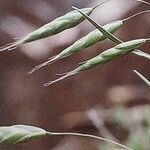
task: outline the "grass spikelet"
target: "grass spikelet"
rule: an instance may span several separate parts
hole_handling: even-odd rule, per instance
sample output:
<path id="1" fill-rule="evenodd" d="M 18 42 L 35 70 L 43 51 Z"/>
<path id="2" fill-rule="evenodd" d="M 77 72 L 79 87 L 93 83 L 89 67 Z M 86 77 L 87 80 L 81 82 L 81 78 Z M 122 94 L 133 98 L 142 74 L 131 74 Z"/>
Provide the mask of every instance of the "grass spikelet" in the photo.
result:
<path id="1" fill-rule="evenodd" d="M 95 30 L 91 32 L 87 35 L 78 40 L 73 44 L 67 48 L 62 51 L 62 52 L 55 56 L 51 58 L 47 61 L 39 65 L 34 67 L 29 73 L 30 74 L 31 74 L 37 70 L 45 66 L 53 63 L 61 59 L 66 58 L 66 57 L 76 53 L 80 51 L 85 48 L 89 47 L 97 43 L 98 42 L 105 40 L 108 37 L 101 32 L 97 29 L 95 29 Z M 150 10 L 146 10 L 133 15 L 129 17 L 122 20 L 115 21 L 107 24 L 103 26 L 104 29 L 109 32 L 112 33 L 116 32 L 123 24 L 125 22 L 137 16 L 145 13 L 149 13 L 150 11 Z M 135 53 L 136 55 L 141 56 L 147 58 L 149 57 L 149 54 L 147 54 L 141 51 L 137 50 Z"/>
<path id="2" fill-rule="evenodd" d="M 45 66 L 53 63 L 59 60 L 67 57 L 78 52 L 83 49 L 91 46 L 97 43 L 98 42 L 105 40 L 107 37 L 103 34 L 97 29 L 91 32 L 87 35 L 78 40 L 73 44 L 67 48 L 62 51 L 62 52 L 57 55 L 53 57 L 47 61 L 33 68 L 29 73 L 30 74 L 31 74 L 37 70 Z M 116 21 L 115 21 L 111 23 L 104 25 L 104 28 L 108 31 L 112 33 L 113 33 L 119 29 L 123 24 L 124 23 L 120 20 Z"/>
<path id="3" fill-rule="evenodd" d="M 25 44 L 34 41 L 51 36 L 52 36 L 61 32 L 67 29 L 72 28 L 76 26 L 86 19 L 83 15 L 82 15 L 77 11 L 75 10 L 68 13 L 63 16 L 57 18 L 51 22 L 46 24 L 38 29 L 30 33 L 22 39 L 19 40 L 15 42 L 8 46 L 6 45 L 4 48 L 0 49 L 0 52 L 7 50 L 11 50 L 15 49 L 19 46 L 23 44 Z M 86 15 L 90 15 L 94 10 L 95 9 L 99 6 L 105 3 L 110 0 L 107 0 L 91 8 L 85 8 L 81 9 Z"/>
<path id="4" fill-rule="evenodd" d="M 14 144 L 23 142 L 34 139 L 38 138 L 42 136 L 46 135 L 46 131 L 40 128 L 31 126 L 23 125 L 13 125 L 15 126 L 10 126 L 0 127 L 0 144 Z"/>
<path id="5" fill-rule="evenodd" d="M 65 74 L 65 75 L 53 81 L 51 81 L 47 83 L 44 84 L 44 86 L 49 86 L 55 83 L 65 79 L 78 73 L 82 71 L 84 71 L 97 66 L 97 65 L 104 64 L 108 62 L 116 59 L 125 55 L 144 44 L 145 42 L 146 44 L 147 39 L 138 39 L 134 40 L 122 43 L 101 53 L 97 56 L 89 60 L 88 60 L 83 64 L 74 70 Z"/>
<path id="6" fill-rule="evenodd" d="M 150 86 L 150 81 L 146 78 L 140 73 L 138 71 L 134 70 L 134 73 L 140 78 L 149 86 Z"/>
<path id="7" fill-rule="evenodd" d="M 99 24 L 92 19 L 80 10 L 77 8 L 73 6 L 72 8 L 74 8 L 74 9 L 79 11 L 81 14 L 87 18 L 87 21 L 88 19 L 91 24 L 92 24 L 99 30 L 107 37 L 114 43 L 117 44 L 123 43 L 123 41 L 118 38 L 108 31 L 106 30 Z M 140 50 L 136 50 L 136 52 L 132 51 L 134 52 L 131 52 L 139 56 L 146 58 L 148 58 L 148 55 L 150 55 L 143 52 Z M 141 12 L 134 15 L 130 17 L 124 19 L 124 21 L 126 21 L 133 18 L 134 17 L 143 13 L 147 13 L 150 12 L 150 10 L 146 10 L 146 11 Z M 148 38 L 147 40 L 149 40 Z"/>
<path id="8" fill-rule="evenodd" d="M 106 36 L 112 41 L 116 44 L 118 44 L 122 43 L 122 41 L 109 32 L 104 29 L 101 25 L 94 21 L 83 12 L 76 7 L 72 6 L 72 8 L 76 10 L 81 13 L 81 14 L 87 18 L 87 20 L 88 20 L 98 29 Z"/>

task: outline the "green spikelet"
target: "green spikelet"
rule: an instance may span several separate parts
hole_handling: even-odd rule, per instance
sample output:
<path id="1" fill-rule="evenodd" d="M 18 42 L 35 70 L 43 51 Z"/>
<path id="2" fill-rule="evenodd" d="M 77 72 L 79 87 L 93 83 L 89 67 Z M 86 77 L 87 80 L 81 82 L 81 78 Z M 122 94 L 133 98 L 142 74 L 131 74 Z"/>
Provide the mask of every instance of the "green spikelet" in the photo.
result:
<path id="1" fill-rule="evenodd" d="M 16 125 L 12 126 L 8 126 L 10 127 L 4 126 L 6 127 L 0 127 L 0 143 L 3 144 L 14 144 L 27 141 L 30 140 L 35 139 L 42 136 L 46 135 L 46 131 L 40 128 L 31 126 L 23 125 Z"/>

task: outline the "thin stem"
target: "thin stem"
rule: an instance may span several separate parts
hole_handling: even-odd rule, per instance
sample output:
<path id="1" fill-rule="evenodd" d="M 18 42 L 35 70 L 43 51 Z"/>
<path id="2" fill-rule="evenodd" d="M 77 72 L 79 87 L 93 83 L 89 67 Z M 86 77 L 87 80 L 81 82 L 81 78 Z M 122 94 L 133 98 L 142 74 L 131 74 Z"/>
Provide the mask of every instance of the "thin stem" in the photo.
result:
<path id="1" fill-rule="evenodd" d="M 150 81 L 143 76 L 142 74 L 135 70 L 134 69 L 134 73 L 140 78 L 149 86 L 150 86 Z"/>
<path id="2" fill-rule="evenodd" d="M 137 16 L 142 14 L 149 13 L 150 11 L 150 10 L 144 10 L 146 11 L 142 11 L 133 15 L 122 20 L 122 21 L 126 21 L 131 19 Z"/>
<path id="3" fill-rule="evenodd" d="M 150 54 L 144 52 L 140 50 L 134 50 L 132 53 L 145 58 L 149 60 L 150 60 Z"/>
<path id="4" fill-rule="evenodd" d="M 92 10 L 94 10 L 98 7 L 108 2 L 108 1 L 112 1 L 111 0 L 107 0 L 105 1 L 104 1 L 97 5 L 92 8 Z"/>
<path id="5" fill-rule="evenodd" d="M 149 5 L 150 5 L 150 3 L 146 1 L 142 0 L 137 0 L 135 1 L 143 3 Z"/>
<path id="6" fill-rule="evenodd" d="M 117 145 L 128 150 L 133 150 L 127 147 L 126 146 L 114 141 L 101 137 L 93 135 L 88 134 L 76 133 L 65 132 L 63 133 L 51 132 L 47 132 L 47 135 L 54 136 L 67 136 L 68 135 L 73 136 L 86 137 L 98 140 L 103 140 L 101 141 L 109 142 L 109 143 Z"/>

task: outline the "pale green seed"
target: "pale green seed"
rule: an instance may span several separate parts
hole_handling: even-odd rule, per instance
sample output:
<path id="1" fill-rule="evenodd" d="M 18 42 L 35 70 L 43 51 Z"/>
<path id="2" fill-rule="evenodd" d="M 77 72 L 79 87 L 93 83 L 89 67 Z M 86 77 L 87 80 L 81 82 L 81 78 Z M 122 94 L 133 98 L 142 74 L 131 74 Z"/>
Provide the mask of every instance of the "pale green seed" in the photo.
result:
<path id="1" fill-rule="evenodd" d="M 134 40 L 122 43 L 118 45 L 103 52 L 97 56 L 89 60 L 84 64 L 78 68 L 79 71 L 83 71 L 89 69 L 94 66 L 98 65 L 99 64 L 103 64 L 109 61 L 111 61 L 120 57 L 130 52 L 139 47 L 143 44 L 146 43 L 146 39 L 136 39 L 138 40 Z"/>
<path id="2" fill-rule="evenodd" d="M 74 44 L 67 48 L 57 55 L 53 57 L 46 62 L 43 63 L 33 68 L 29 73 L 30 74 L 39 69 L 40 69 L 40 68 L 53 63 L 59 60 L 76 53 L 83 49 L 91 46 L 97 43 L 97 42 L 105 40 L 107 37 L 103 34 L 97 29 L 93 31 L 89 33 L 89 34 L 82 38 L 76 41 Z M 121 20 L 117 20 L 119 21 L 115 21 L 111 23 L 104 25 L 104 28 L 108 31 L 112 33 L 113 33 L 119 29 L 123 24 L 123 21 Z"/>
<path id="3" fill-rule="evenodd" d="M 16 49 L 19 45 L 27 43 L 34 41 L 51 36 L 52 36 L 61 32 L 67 29 L 72 28 L 76 26 L 86 19 L 83 15 L 81 15 L 78 11 L 74 10 L 75 11 L 72 11 L 63 16 L 57 18 L 51 22 L 30 33 L 22 39 L 19 40 L 13 43 L 10 43 L 10 46 L 9 44 L 0 49 L 0 53 L 2 51 L 8 50 L 11 50 Z M 92 8 L 85 8 L 81 9 L 86 15 L 90 15 L 94 10 L 95 9 L 99 6 L 108 1 L 110 0 L 107 0 Z"/>
<path id="4" fill-rule="evenodd" d="M 80 71 L 84 71 L 94 67 L 101 64 L 101 65 L 108 62 L 123 56 L 129 53 L 130 52 L 131 52 L 135 49 L 136 49 L 145 43 L 146 43 L 147 39 L 138 39 L 134 40 L 122 43 L 101 53 L 97 56 L 85 62 L 85 63 L 74 70 L 67 73 L 63 76 L 53 81 L 49 81 L 48 83 L 44 84 L 44 86 L 48 86 L 52 84 L 62 80 L 66 78 L 76 74 L 80 72 Z"/>
<path id="5" fill-rule="evenodd" d="M 24 43 L 26 43 L 37 40 L 43 38 L 54 35 L 61 32 L 65 30 L 73 27 L 77 25 L 82 22 L 85 18 L 84 16 L 80 14 L 76 11 L 72 11 L 70 12 L 65 15 L 60 17 L 49 23 L 34 31 L 28 35 L 27 36 L 24 40 Z M 86 8 L 84 9 L 81 10 L 86 14 L 89 15 L 91 14 L 93 9 L 91 8 Z"/>
<path id="6" fill-rule="evenodd" d="M 45 135 L 46 135 L 46 131 L 40 128 L 31 126 L 23 125 L 16 125 L 12 126 L 0 127 L 0 143 L 3 144 L 14 144 L 27 141 L 30 140 L 35 139 L 39 137 L 41 137 Z"/>

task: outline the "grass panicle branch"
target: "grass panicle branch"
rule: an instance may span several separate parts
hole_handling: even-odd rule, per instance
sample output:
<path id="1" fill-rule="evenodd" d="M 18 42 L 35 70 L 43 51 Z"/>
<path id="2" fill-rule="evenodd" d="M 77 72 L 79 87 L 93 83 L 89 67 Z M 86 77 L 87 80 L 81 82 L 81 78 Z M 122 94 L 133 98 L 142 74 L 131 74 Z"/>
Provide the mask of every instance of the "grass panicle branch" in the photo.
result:
<path id="1" fill-rule="evenodd" d="M 71 131 L 71 133 L 67 132 L 60 133 L 52 132 L 47 132 L 47 134 L 51 136 L 51 135 L 56 136 L 67 136 L 65 135 L 69 136 L 67 135 L 72 136 L 76 136 L 90 138 L 97 140 L 99 140 L 107 142 L 111 144 L 117 145 L 118 146 L 124 149 L 128 150 L 132 150 L 133 149 L 129 148 L 126 146 L 114 141 L 101 137 L 89 134 L 76 133 L 72 133 Z"/>
<path id="2" fill-rule="evenodd" d="M 131 52 L 135 49 L 136 49 L 145 43 L 146 43 L 146 39 L 135 39 L 137 40 L 127 41 L 129 42 L 124 42 L 120 44 L 101 53 L 97 56 L 89 60 L 88 60 L 83 64 L 77 68 L 72 71 L 71 71 L 67 73 L 63 76 L 53 81 L 50 81 L 44 84 L 45 87 L 49 86 L 57 82 L 69 77 L 78 73 L 82 71 L 84 71 L 94 67 L 98 65 L 101 65 L 113 60 L 114 60 L 123 56 Z"/>
<path id="3" fill-rule="evenodd" d="M 134 73 L 140 78 L 149 86 L 150 86 L 150 81 L 146 78 L 140 73 L 138 71 L 134 70 Z"/>
<path id="4" fill-rule="evenodd" d="M 8 44 L 2 48 L 1 47 L 0 52 L 7 50 L 12 50 L 17 48 L 18 46 L 41 39 L 52 36 L 61 32 L 67 29 L 72 28 L 76 26 L 86 19 L 86 18 L 77 11 L 76 10 L 68 13 L 63 16 L 59 17 L 55 19 L 51 22 L 46 24 L 38 29 L 28 34 L 28 35 L 21 39 L 15 42 L 8 45 Z M 110 0 L 107 0 L 91 8 L 83 8 L 82 10 L 86 15 L 90 15 L 97 7 L 109 1 Z"/>
<path id="5" fill-rule="evenodd" d="M 8 145 L 11 144 L 15 144 L 25 142 L 39 138 L 40 138 L 47 135 L 52 136 L 69 136 L 67 135 L 73 136 L 86 137 L 90 138 L 104 141 L 109 143 L 114 144 L 121 147 L 122 148 L 129 150 L 131 150 L 131 149 L 117 142 L 113 141 L 100 137 L 94 135 L 78 133 L 72 133 L 66 132 L 62 133 L 54 132 L 49 132 L 41 128 L 33 126 L 25 125 L 14 125 L 12 126 L 8 126 L 0 127 L 0 144 L 4 144 Z"/>
<path id="6" fill-rule="evenodd" d="M 146 11 L 142 11 L 135 14 L 131 16 L 124 19 L 122 20 L 125 21 L 126 21 L 138 16 L 142 14 L 149 13 L 150 13 L 150 10 L 144 10 Z"/>

